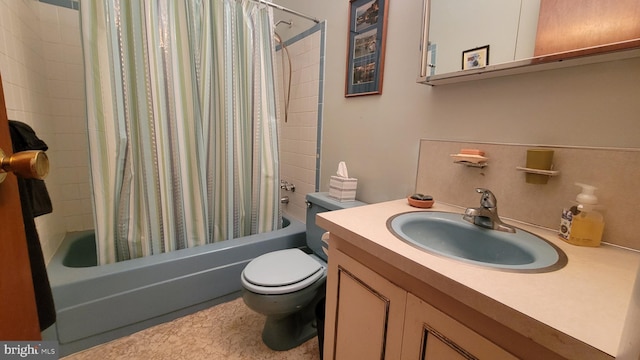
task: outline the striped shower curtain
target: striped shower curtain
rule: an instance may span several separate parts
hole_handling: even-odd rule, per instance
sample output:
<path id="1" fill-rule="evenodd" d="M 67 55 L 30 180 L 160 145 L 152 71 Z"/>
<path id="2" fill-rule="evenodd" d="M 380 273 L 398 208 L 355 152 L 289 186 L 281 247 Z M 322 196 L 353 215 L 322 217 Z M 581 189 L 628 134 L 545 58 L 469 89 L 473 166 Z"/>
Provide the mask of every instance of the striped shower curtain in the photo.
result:
<path id="1" fill-rule="evenodd" d="M 82 43 L 84 52 L 90 158 L 99 264 L 105 264 L 270 231 L 280 227 L 278 150 L 276 124 L 277 106 L 274 77 L 273 20 L 272 9 L 248 0 L 87 0 L 81 2 Z"/>

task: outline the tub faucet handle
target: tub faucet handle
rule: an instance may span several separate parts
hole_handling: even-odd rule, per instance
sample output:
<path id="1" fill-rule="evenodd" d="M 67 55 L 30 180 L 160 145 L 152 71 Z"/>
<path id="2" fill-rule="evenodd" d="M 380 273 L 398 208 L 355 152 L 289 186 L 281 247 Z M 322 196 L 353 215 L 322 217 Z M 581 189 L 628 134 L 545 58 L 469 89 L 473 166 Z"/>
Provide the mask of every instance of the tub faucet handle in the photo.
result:
<path id="1" fill-rule="evenodd" d="M 295 186 L 294 184 L 284 180 L 281 180 L 280 183 L 280 188 L 283 190 L 288 191 L 295 192 Z"/>

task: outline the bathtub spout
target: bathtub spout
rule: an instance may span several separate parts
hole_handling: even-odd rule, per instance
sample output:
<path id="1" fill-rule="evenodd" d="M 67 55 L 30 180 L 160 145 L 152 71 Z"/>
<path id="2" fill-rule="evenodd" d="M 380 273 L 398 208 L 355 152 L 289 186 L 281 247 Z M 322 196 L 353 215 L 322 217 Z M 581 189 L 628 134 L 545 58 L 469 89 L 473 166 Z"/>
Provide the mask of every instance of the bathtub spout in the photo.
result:
<path id="1" fill-rule="evenodd" d="M 283 204 L 288 204 L 289 202 L 289 197 L 287 196 L 285 196 L 281 198 L 280 201 Z"/>

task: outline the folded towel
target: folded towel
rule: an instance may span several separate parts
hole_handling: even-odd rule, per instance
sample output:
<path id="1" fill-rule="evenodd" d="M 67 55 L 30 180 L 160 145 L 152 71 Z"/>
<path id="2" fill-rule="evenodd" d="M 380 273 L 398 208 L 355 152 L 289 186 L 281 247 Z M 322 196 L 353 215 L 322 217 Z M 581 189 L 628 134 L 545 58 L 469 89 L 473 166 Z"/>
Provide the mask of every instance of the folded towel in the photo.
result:
<path id="1" fill-rule="evenodd" d="M 17 152 L 29 150 L 40 150 L 44 151 L 48 150 L 47 144 L 37 137 L 34 130 L 28 125 L 14 120 L 9 120 L 9 124 L 13 146 L 13 151 Z M 31 208 L 33 216 L 36 217 L 52 212 L 52 204 L 47 190 L 43 180 L 35 179 L 25 179 L 25 198 Z"/>
<path id="2" fill-rule="evenodd" d="M 45 142 L 38 138 L 34 130 L 28 124 L 13 120 L 9 120 L 9 123 L 14 150 L 14 152 L 29 150 L 40 150 L 45 151 L 49 149 Z"/>

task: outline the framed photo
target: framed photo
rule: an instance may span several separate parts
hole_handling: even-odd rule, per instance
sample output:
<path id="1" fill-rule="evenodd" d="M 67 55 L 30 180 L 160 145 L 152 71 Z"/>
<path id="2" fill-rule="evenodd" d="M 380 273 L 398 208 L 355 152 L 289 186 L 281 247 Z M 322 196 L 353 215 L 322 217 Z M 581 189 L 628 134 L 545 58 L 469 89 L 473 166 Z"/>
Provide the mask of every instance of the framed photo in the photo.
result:
<path id="1" fill-rule="evenodd" d="M 489 45 L 476 48 L 467 50 L 462 52 L 462 70 L 472 69 L 477 68 L 486 67 L 489 63 Z"/>
<path id="2" fill-rule="evenodd" d="M 376 94 L 382 93 L 386 32 L 388 0 L 350 0 L 349 23 L 345 93 L 345 97 Z"/>

